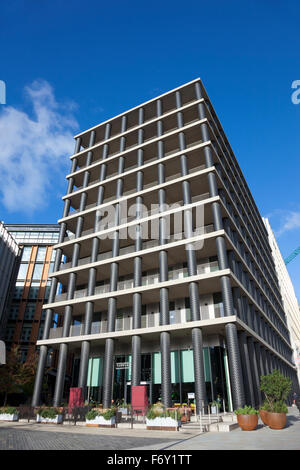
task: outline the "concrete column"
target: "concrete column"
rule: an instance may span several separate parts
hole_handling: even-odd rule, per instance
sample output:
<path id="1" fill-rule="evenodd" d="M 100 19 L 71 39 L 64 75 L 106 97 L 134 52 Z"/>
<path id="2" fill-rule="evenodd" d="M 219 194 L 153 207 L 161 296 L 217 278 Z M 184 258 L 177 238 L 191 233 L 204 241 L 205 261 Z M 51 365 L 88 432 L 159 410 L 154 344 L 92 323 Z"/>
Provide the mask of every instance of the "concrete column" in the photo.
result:
<path id="1" fill-rule="evenodd" d="M 254 345 L 253 337 L 249 337 L 247 340 L 248 344 L 248 348 L 251 366 L 252 375 L 254 392 L 255 396 L 255 401 L 256 407 L 260 405 L 262 401 L 262 397 L 260 389 L 260 381 L 258 363 L 256 352 Z"/>
<path id="2" fill-rule="evenodd" d="M 84 399 L 86 397 L 86 388 L 90 348 L 90 341 L 83 341 L 81 347 L 80 366 L 78 383 L 78 387 L 82 387 Z M 91 334 L 92 322 L 93 320 L 94 306 L 93 302 L 88 302 L 85 304 L 84 327 L 84 334 L 87 335 Z M 90 268 L 89 271 L 87 294 L 90 296 L 94 295 L 96 282 L 97 272 L 97 268 Z M 97 262 L 98 258 L 99 245 L 100 239 L 96 237 L 92 239 L 92 249 L 90 262 L 92 263 Z M 98 190 L 97 205 L 103 204 L 104 196 L 104 189 L 101 185 Z M 99 179 L 100 182 L 105 180 L 106 176 L 106 165 L 102 164 L 100 172 Z M 98 232 L 98 226 L 102 217 L 96 212 L 94 227 L 94 232 Z M 102 156 L 102 161 L 107 158 L 109 147 L 107 143 L 103 145 Z M 109 140 L 111 126 L 109 122 L 105 128 L 105 140 Z M 90 146 L 94 145 L 95 136 L 91 135 Z M 89 162 L 86 163 L 91 163 L 92 157 L 92 152 L 89 152 Z"/>
<path id="3" fill-rule="evenodd" d="M 137 335 L 132 337 L 132 353 L 131 376 L 131 385 L 136 386 L 140 385 L 141 377 L 141 337 Z M 141 327 L 142 295 L 139 291 L 138 293 L 133 294 L 133 329 L 137 329 Z M 134 258 L 134 287 L 142 286 L 142 257 L 138 256 Z M 142 229 L 140 225 L 137 225 L 136 230 L 135 247 L 135 251 L 139 251 L 142 250 L 143 239 L 142 236 Z M 139 219 L 142 217 L 142 210 L 143 198 L 139 195 L 136 199 L 136 218 Z M 139 192 L 143 190 L 143 171 L 138 171 L 136 178 L 136 191 Z M 143 149 L 139 149 L 137 157 L 137 167 L 143 166 L 144 162 Z M 144 130 L 139 128 L 138 135 L 138 145 L 142 145 L 144 138 Z M 139 126 L 144 122 L 144 108 L 139 108 Z"/>
<path id="4" fill-rule="evenodd" d="M 192 340 L 194 364 L 195 389 L 196 407 L 197 414 L 199 413 L 203 405 L 206 405 L 207 400 L 206 393 L 204 369 L 203 348 L 202 331 L 199 327 L 192 330 Z M 189 285 L 189 295 L 192 321 L 200 320 L 199 291 L 197 282 L 191 282 Z M 197 264 L 194 244 L 186 244 L 186 250 L 187 264 L 189 276 L 197 275 Z M 192 210 L 184 210 L 184 232 L 186 239 L 193 236 Z M 191 204 L 192 200 L 189 181 L 183 181 L 182 186 L 183 201 L 184 205 Z M 180 156 L 181 172 L 181 176 L 188 176 L 189 172 L 187 158 L 184 154 Z M 180 152 L 186 149 L 185 136 L 181 131 L 178 136 Z M 179 129 L 184 126 L 182 112 L 177 112 L 177 124 Z M 176 94 L 176 104 L 177 108 L 181 108 L 181 98 L 179 90 Z"/>
<path id="5" fill-rule="evenodd" d="M 250 404 L 253 407 L 255 407 L 255 397 L 253 387 L 253 383 L 251 371 L 251 367 L 248 348 L 247 337 L 245 330 L 238 333 L 241 356 L 243 373 L 244 378 L 245 392 L 245 396 L 246 404 Z"/>
<path id="6" fill-rule="evenodd" d="M 172 406 L 171 391 L 170 346 L 170 335 L 167 331 L 160 334 L 161 352 L 162 402 L 167 407 Z M 169 324 L 169 293 L 167 288 L 160 288 L 160 325 L 165 325 Z M 168 255 L 166 250 L 161 250 L 159 253 L 159 278 L 160 282 L 168 281 Z M 163 245 L 167 243 L 166 232 L 166 221 L 162 216 L 159 220 L 159 244 Z M 164 189 L 160 189 L 158 194 L 159 210 L 161 212 L 165 211 L 166 195 Z M 161 184 L 165 182 L 165 167 L 164 163 L 158 163 L 158 184 Z M 157 144 L 158 155 L 158 159 L 162 159 L 164 156 L 164 143 L 161 139 Z M 157 123 L 157 134 L 159 138 L 163 135 L 163 121 L 160 119 Z M 157 100 L 157 116 L 160 117 L 163 113 L 162 106 L 162 100 Z"/>
<path id="7" fill-rule="evenodd" d="M 114 339 L 107 339 L 105 345 L 104 371 L 103 394 L 103 408 L 111 408 L 113 388 L 114 354 Z M 110 297 L 108 301 L 108 308 L 107 331 L 110 332 L 115 331 L 115 322 L 117 307 L 117 303 L 116 298 Z M 118 278 L 118 269 L 119 267 L 117 262 L 113 262 L 111 265 L 110 282 L 110 291 L 112 292 L 117 290 Z M 119 256 L 119 232 L 115 230 L 112 245 L 112 256 L 115 257 Z M 121 198 L 123 193 L 123 179 L 121 176 L 117 181 L 116 199 Z M 120 175 L 124 172 L 125 162 L 125 156 L 120 156 L 118 160 L 118 172 Z M 120 203 L 117 203 L 115 207 L 115 224 L 119 226 L 120 220 Z M 126 139 L 123 135 L 120 139 L 120 154 L 125 150 Z M 121 132 L 123 133 L 126 129 L 126 116 L 122 116 Z"/>
<path id="8" fill-rule="evenodd" d="M 63 396 L 68 348 L 67 344 L 64 343 L 60 345 L 59 354 L 57 373 L 56 379 L 53 406 L 59 406 Z M 73 307 L 68 305 L 65 308 L 63 330 L 63 337 L 68 337 L 70 333 L 70 329 L 72 321 L 72 315 Z M 73 299 L 76 288 L 76 281 L 77 275 L 73 272 L 69 274 L 67 299 L 69 300 Z M 77 267 L 80 255 L 80 243 L 75 242 L 73 247 L 72 260 L 72 267 Z M 82 234 L 84 218 L 80 215 L 77 219 L 76 224 L 75 239 L 80 238 Z M 86 207 L 87 199 L 87 192 L 82 192 L 80 198 L 79 212 L 84 211 Z M 84 188 L 88 186 L 90 175 L 88 170 L 83 173 L 83 186 Z M 89 146 L 93 146 L 95 139 L 95 131 L 91 131 Z M 86 166 L 90 166 L 92 158 L 92 153 L 90 150 L 87 155 Z"/>
<path id="9" fill-rule="evenodd" d="M 40 348 L 39 360 L 37 369 L 33 394 L 32 399 L 32 406 L 36 406 L 40 405 L 43 380 L 47 358 L 48 350 L 47 346 L 42 345 Z M 50 330 L 53 319 L 53 310 L 47 308 L 43 336 L 44 340 L 49 338 Z M 56 277 L 52 277 L 48 302 L 49 303 L 53 303 L 56 295 L 58 281 Z M 54 265 L 54 272 L 59 270 L 62 258 L 62 251 L 60 248 L 56 250 Z M 66 223 L 60 223 L 60 230 L 58 244 L 62 243 L 66 233 Z M 70 208 L 70 200 L 66 198 L 64 205 L 63 218 L 68 216 Z M 69 194 L 73 191 L 74 179 L 70 177 L 66 194 Z M 77 138 L 75 146 L 75 154 L 79 152 L 81 143 L 81 138 Z M 77 165 L 77 158 L 73 158 L 71 172 L 75 172 Z"/>

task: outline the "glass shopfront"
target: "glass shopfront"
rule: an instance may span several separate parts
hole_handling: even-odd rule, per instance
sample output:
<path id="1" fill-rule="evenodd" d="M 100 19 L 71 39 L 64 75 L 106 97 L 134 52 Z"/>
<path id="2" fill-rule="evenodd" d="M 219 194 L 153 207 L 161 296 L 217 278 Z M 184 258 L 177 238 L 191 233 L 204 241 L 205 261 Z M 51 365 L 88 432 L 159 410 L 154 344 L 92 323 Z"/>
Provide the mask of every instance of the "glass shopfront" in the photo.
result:
<path id="1" fill-rule="evenodd" d="M 213 347 L 207 347 L 203 348 L 205 381 L 208 404 L 218 398 L 223 405 L 223 399 L 228 410 L 228 378 L 226 374 L 224 363 L 224 348 L 217 346 Z M 195 393 L 193 349 L 171 351 L 171 367 L 172 397 L 173 403 L 189 403 L 188 393 Z M 161 400 L 161 352 L 156 352 L 151 354 L 142 354 L 141 359 L 141 384 L 147 385 L 148 399 L 150 404 Z M 114 402 L 124 401 L 130 404 L 131 396 L 131 355 L 119 355 L 114 357 L 114 377 L 113 398 Z M 99 403 L 102 399 L 103 371 L 103 358 L 99 357 L 94 357 L 89 360 L 88 378 L 87 383 L 88 393 L 88 397 Z"/>

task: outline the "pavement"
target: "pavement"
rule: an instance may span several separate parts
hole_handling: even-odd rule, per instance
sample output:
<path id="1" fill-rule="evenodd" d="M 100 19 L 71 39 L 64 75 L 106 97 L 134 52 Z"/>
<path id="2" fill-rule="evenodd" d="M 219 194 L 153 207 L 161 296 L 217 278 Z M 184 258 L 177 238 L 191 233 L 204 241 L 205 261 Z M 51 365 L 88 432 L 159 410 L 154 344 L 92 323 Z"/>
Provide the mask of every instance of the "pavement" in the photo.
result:
<path id="1" fill-rule="evenodd" d="M 179 432 L 171 431 L 149 431 L 137 428 L 133 429 L 120 428 L 114 429 L 93 428 L 77 425 L 68 424 L 60 425 L 42 424 L 19 422 L 12 423 L 0 422 L 0 450 L 136 450 L 162 450 L 166 451 L 199 450 L 300 450 L 300 417 L 297 408 L 289 408 L 286 428 L 279 430 L 271 430 L 260 422 L 257 430 L 249 432 L 237 429 L 228 433 L 201 433 L 196 429 L 183 429 Z"/>

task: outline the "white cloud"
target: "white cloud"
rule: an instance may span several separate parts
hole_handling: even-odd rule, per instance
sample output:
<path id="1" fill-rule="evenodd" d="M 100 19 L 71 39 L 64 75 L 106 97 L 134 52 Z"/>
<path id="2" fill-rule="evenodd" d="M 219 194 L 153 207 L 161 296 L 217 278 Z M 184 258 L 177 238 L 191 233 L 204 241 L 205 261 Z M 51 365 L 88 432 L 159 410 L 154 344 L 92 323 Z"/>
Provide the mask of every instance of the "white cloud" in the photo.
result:
<path id="1" fill-rule="evenodd" d="M 74 130 L 78 128 L 78 124 L 72 113 L 72 107 L 60 104 L 56 101 L 53 90 L 48 82 L 40 80 L 34 82 L 24 90 L 33 108 L 33 119 L 27 113 L 10 106 L 0 106 L 0 169 L 1 181 L 0 190 L 2 202 L 8 211 L 15 211 L 32 212 L 48 205 L 48 194 L 56 185 L 57 178 L 63 180 L 66 171 L 70 165 L 68 157 L 74 150 L 74 142 L 73 138 Z"/>
<path id="2" fill-rule="evenodd" d="M 300 228 L 300 210 L 299 212 L 295 211 L 290 211 L 282 213 L 283 211 L 276 211 L 276 215 L 278 215 L 278 212 L 280 213 L 280 224 L 279 228 L 275 231 L 276 236 L 280 236 L 288 231 L 294 230 Z M 268 217 L 270 218 L 270 214 Z M 273 213 L 272 216 L 274 215 Z"/>

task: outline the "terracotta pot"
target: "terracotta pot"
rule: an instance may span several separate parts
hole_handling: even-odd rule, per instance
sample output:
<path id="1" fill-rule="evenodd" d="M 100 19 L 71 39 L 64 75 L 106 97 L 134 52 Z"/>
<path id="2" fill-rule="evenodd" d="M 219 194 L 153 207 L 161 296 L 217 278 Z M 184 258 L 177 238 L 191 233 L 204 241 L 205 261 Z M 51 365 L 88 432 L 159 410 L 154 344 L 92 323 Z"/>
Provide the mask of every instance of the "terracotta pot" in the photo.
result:
<path id="1" fill-rule="evenodd" d="M 249 415 L 245 415 L 239 414 L 238 416 L 237 414 L 237 419 L 238 423 L 242 430 L 249 431 L 255 430 L 258 424 L 258 416 L 257 414 Z"/>
<path id="2" fill-rule="evenodd" d="M 269 412 L 268 421 L 268 426 L 272 429 L 283 429 L 286 425 L 286 419 L 287 421 L 286 414 L 284 413 L 277 413 Z"/>
<path id="3" fill-rule="evenodd" d="M 268 418 L 269 412 L 265 410 L 260 409 L 259 411 L 260 417 L 263 423 L 268 426 Z"/>

